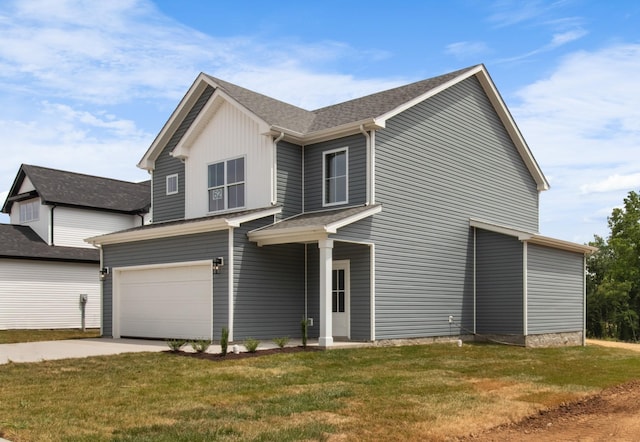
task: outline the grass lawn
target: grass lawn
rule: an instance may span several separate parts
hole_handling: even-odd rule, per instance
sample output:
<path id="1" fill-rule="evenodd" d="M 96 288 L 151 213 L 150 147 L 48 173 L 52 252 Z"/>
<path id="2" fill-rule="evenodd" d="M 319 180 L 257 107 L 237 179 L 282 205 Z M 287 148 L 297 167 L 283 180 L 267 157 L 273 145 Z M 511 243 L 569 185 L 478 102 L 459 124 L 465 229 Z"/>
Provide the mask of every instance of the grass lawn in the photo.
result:
<path id="1" fill-rule="evenodd" d="M 54 329 L 52 330 L 0 330 L 0 344 L 27 342 L 58 340 L 100 337 L 100 329 L 86 329 L 85 333 L 78 329 Z"/>
<path id="2" fill-rule="evenodd" d="M 0 435 L 12 441 L 286 441 L 302 440 L 423 441 L 468 434 L 512 420 L 517 420 L 541 408 L 569 401 L 640 376 L 639 353 L 596 346 L 558 349 L 532 349 L 482 344 L 463 345 L 462 349 L 448 343 L 424 346 L 386 347 L 283 354 L 242 360 L 214 362 L 163 353 L 129 354 L 115 356 L 0 366 Z"/>

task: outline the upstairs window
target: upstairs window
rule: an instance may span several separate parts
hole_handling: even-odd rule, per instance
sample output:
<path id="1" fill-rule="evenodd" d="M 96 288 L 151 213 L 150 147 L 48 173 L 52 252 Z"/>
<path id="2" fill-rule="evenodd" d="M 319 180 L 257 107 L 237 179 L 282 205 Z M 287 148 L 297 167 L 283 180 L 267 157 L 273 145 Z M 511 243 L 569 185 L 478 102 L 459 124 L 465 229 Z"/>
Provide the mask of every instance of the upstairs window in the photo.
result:
<path id="1" fill-rule="evenodd" d="M 323 153 L 323 175 L 324 179 L 323 188 L 323 205 L 325 206 L 346 203 L 348 202 L 348 148 L 342 148 Z"/>
<path id="2" fill-rule="evenodd" d="M 212 212 L 245 207 L 245 161 L 244 157 L 240 157 L 208 165 L 208 185 L 209 211 Z"/>
<path id="3" fill-rule="evenodd" d="M 174 174 L 166 177 L 166 195 L 170 195 L 177 194 L 178 192 L 178 174 Z"/>
<path id="4" fill-rule="evenodd" d="M 20 222 L 23 223 L 27 222 L 36 221 L 39 219 L 39 206 L 40 208 L 39 200 L 36 199 L 29 202 L 25 202 L 20 204 Z"/>

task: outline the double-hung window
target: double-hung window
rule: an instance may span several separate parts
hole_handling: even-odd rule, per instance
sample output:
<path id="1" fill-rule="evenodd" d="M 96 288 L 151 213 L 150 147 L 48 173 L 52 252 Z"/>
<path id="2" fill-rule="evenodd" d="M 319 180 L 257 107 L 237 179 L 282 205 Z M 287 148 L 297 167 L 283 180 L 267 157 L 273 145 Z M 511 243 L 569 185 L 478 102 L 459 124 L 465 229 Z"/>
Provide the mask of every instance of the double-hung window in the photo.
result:
<path id="1" fill-rule="evenodd" d="M 348 150 L 346 147 L 329 151 L 323 153 L 323 205 L 327 206 L 330 205 L 348 203 Z"/>
<path id="2" fill-rule="evenodd" d="M 236 208 L 241 208 L 245 206 L 245 161 L 244 157 L 240 157 L 208 165 L 208 187 L 209 211 L 212 212 Z"/>
<path id="3" fill-rule="evenodd" d="M 23 223 L 33 221 L 37 221 L 39 218 L 39 211 L 40 205 L 38 199 L 29 202 L 25 202 L 20 204 L 20 222 Z"/>

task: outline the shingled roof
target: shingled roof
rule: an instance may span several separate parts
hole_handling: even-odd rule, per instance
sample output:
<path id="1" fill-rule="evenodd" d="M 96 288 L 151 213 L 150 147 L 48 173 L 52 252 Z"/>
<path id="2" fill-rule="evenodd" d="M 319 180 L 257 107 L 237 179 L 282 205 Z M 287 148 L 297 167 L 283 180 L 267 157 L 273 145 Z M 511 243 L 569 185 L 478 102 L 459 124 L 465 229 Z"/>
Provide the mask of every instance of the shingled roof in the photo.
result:
<path id="1" fill-rule="evenodd" d="M 474 66 L 442 75 L 337 104 L 311 111 L 306 110 L 244 88 L 209 75 L 204 74 L 226 93 L 238 102 L 270 125 L 278 126 L 302 134 L 306 134 L 368 119 L 379 117 L 416 98 L 475 68 Z"/>
<path id="2" fill-rule="evenodd" d="M 0 258 L 25 259 L 30 259 L 74 262 L 99 263 L 99 250 L 91 248 L 85 248 L 54 246 L 47 245 L 31 228 L 27 226 L 4 224 L 0 224 Z"/>
<path id="3" fill-rule="evenodd" d="M 135 183 L 30 165 L 23 164 L 20 169 L 12 186 L 7 199 L 2 208 L 2 212 L 10 213 L 12 203 L 29 197 L 39 196 L 44 204 L 89 208 L 93 209 L 132 214 L 148 212 L 150 205 L 150 181 Z M 33 185 L 36 191 L 28 194 L 17 194 L 26 176 Z"/>

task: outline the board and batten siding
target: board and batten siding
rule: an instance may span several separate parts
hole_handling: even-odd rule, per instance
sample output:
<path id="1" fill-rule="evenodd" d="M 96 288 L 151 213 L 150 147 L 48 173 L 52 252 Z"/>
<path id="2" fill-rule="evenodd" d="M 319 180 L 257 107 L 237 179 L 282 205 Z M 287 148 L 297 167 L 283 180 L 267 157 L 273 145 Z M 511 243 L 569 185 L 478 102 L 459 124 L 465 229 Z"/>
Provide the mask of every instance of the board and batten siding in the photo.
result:
<path id="1" fill-rule="evenodd" d="M 112 268 L 117 268 L 142 265 L 162 264 L 206 260 L 222 257 L 228 263 L 228 230 L 226 230 L 159 239 L 108 245 L 103 245 L 103 260 L 105 266 Z M 218 274 L 213 275 L 213 333 L 214 339 L 219 339 L 221 328 L 228 325 L 228 269 L 225 265 Z M 112 325 L 113 273 L 103 283 L 103 336 L 112 336 Z"/>
<path id="2" fill-rule="evenodd" d="M 277 148 L 277 203 L 283 206 L 282 213 L 279 215 L 279 219 L 283 219 L 293 216 L 302 212 L 302 147 L 287 142 L 279 141 Z"/>
<path id="3" fill-rule="evenodd" d="M 186 218 L 195 218 L 210 214 L 208 203 L 208 165 L 240 157 L 245 157 L 245 209 L 268 207 L 271 203 L 273 152 L 273 137 L 262 134 L 258 122 L 247 114 L 228 102 L 223 102 L 218 107 L 207 108 L 199 123 L 198 132 L 189 149 L 189 153 L 185 163 L 186 173 Z"/>
<path id="4" fill-rule="evenodd" d="M 135 215 L 120 214 L 111 212 L 78 209 L 58 206 L 54 210 L 54 225 L 52 242 L 56 246 L 94 248 L 94 246 L 84 241 L 84 239 L 134 227 L 140 225 L 142 221 L 140 217 Z"/>
<path id="5" fill-rule="evenodd" d="M 331 150 L 348 147 L 348 202 L 341 206 L 352 206 L 366 203 L 366 141 L 362 133 L 351 136 L 310 145 L 304 147 L 304 200 L 305 212 L 323 210 L 322 191 L 324 184 L 323 175 L 323 153 Z M 332 209 L 338 208 L 342 205 L 331 205 Z"/>
<path id="6" fill-rule="evenodd" d="M 299 339 L 301 335 L 300 322 L 304 316 L 304 244 L 285 244 L 260 247 L 247 239 L 247 232 L 271 222 L 271 218 L 246 223 L 234 230 L 234 341 L 242 340 L 250 337 L 267 340 L 284 336 Z"/>
<path id="7" fill-rule="evenodd" d="M 455 322 L 470 330 L 473 325 L 473 239 L 468 218 L 476 218 L 529 231 L 538 231 L 538 195 L 537 186 L 478 81 L 471 77 L 389 119 L 385 129 L 376 132 L 376 203 L 382 203 L 383 211 L 371 218 L 371 236 L 376 245 L 376 339 L 439 336 L 463 332 L 459 327 L 450 328 L 448 317 L 453 314 Z"/>
<path id="8" fill-rule="evenodd" d="M 476 330 L 478 334 L 519 335 L 524 334 L 524 315 L 523 258 L 523 244 L 517 238 L 483 230 L 477 228 L 476 233 Z"/>
<path id="9" fill-rule="evenodd" d="M 208 86 L 202 93 L 187 115 L 173 135 L 156 160 L 154 165 L 152 185 L 153 183 L 152 216 L 153 222 L 157 222 L 182 219 L 185 217 L 185 170 L 184 163 L 170 155 L 172 151 L 184 135 L 200 112 L 214 91 L 214 87 Z M 166 177 L 174 174 L 178 174 L 178 194 L 166 195 Z"/>
<path id="10" fill-rule="evenodd" d="M 545 247 L 540 245 L 528 244 L 527 250 L 528 318 L 528 335 L 538 334 L 583 331 L 584 326 L 584 259 L 583 254 Z"/>
<path id="11" fill-rule="evenodd" d="M 96 328 L 100 326 L 100 284 L 98 276 L 99 264 L 26 260 L 0 259 L 0 329 L 41 329 L 80 328 L 82 324 L 82 314 L 80 302 L 80 294 L 88 295 L 85 313 L 85 327 Z"/>

